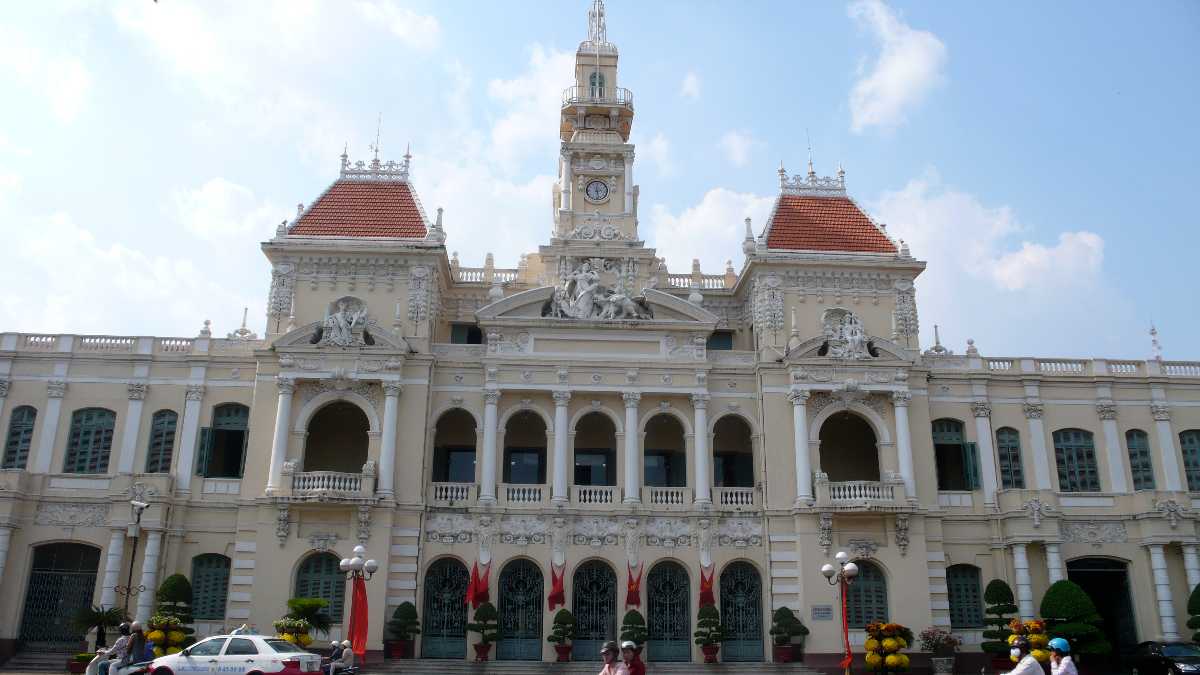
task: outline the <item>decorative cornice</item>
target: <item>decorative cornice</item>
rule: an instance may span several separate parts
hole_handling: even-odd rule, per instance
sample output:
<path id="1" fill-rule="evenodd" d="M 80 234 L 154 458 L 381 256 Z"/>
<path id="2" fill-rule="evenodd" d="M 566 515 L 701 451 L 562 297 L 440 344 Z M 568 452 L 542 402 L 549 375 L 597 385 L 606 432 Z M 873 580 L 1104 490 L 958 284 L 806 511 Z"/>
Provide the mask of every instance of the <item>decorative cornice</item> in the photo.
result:
<path id="1" fill-rule="evenodd" d="M 1024 414 L 1027 419 L 1042 419 L 1044 412 L 1044 404 L 1038 403 L 1030 403 L 1028 402 L 1023 404 L 1023 410 Z"/>
<path id="2" fill-rule="evenodd" d="M 341 156 L 340 179 L 344 180 L 408 182 L 411 162 L 411 155 L 406 151 L 403 162 L 389 161 L 385 163 L 380 161 L 377 156 L 369 163 L 358 161 L 351 164 L 345 151 Z"/>
<path id="3" fill-rule="evenodd" d="M 1156 403 L 1150 406 L 1152 416 L 1155 421 L 1170 421 L 1171 417 L 1169 408 L 1166 404 Z"/>
<path id="4" fill-rule="evenodd" d="M 637 408 L 640 402 L 642 395 L 640 392 L 623 392 L 622 397 L 625 403 L 625 408 Z"/>
<path id="5" fill-rule="evenodd" d="M 978 418 L 990 418 L 992 411 L 990 403 L 983 401 L 974 401 L 971 405 L 974 416 Z"/>
<path id="6" fill-rule="evenodd" d="M 562 390 L 557 390 L 552 392 L 552 397 L 555 402 L 556 406 L 566 406 L 570 401 L 572 394 L 570 391 Z"/>
<path id="7" fill-rule="evenodd" d="M 906 407 L 910 404 L 912 396 L 911 392 L 905 391 L 896 391 L 891 395 L 894 406 L 899 407 Z"/>
<path id="8" fill-rule="evenodd" d="M 844 172 L 839 169 L 837 177 L 818 177 L 810 166 L 809 173 L 805 176 L 797 174 L 789 179 L 785 170 L 781 164 L 779 171 L 781 193 L 787 195 L 836 197 L 842 197 L 846 195 Z"/>
<path id="9" fill-rule="evenodd" d="M 148 384 L 143 382 L 129 382 L 127 385 L 127 395 L 129 400 L 144 400 L 148 389 Z"/>
<path id="10" fill-rule="evenodd" d="M 811 392 L 806 389 L 792 389 L 787 396 L 789 401 L 795 406 L 804 406 L 811 397 Z"/>
<path id="11" fill-rule="evenodd" d="M 1105 399 L 1097 402 L 1095 407 L 1098 417 L 1102 420 L 1113 420 L 1117 419 L 1117 408 L 1114 401 Z"/>
<path id="12" fill-rule="evenodd" d="M 46 383 L 48 398 L 63 398 L 65 395 L 67 387 L 67 382 L 60 380 L 51 380 Z"/>
<path id="13" fill-rule="evenodd" d="M 383 381 L 382 386 L 385 397 L 397 397 L 401 395 L 404 387 L 402 383 L 394 381 Z"/>

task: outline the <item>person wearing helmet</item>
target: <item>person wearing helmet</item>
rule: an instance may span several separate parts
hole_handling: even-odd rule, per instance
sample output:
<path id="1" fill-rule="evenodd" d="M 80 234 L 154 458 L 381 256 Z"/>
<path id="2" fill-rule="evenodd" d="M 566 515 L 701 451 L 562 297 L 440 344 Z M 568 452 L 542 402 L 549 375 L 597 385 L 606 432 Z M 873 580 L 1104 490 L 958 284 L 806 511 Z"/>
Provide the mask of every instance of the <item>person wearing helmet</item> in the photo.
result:
<path id="1" fill-rule="evenodd" d="M 123 660 L 128 654 L 131 630 L 129 622 L 123 622 L 118 626 L 119 636 L 110 649 L 105 652 L 107 658 L 99 663 L 99 675 L 107 675 L 113 660 Z"/>
<path id="2" fill-rule="evenodd" d="M 355 655 L 351 647 L 351 642 L 345 639 L 341 644 L 341 652 L 335 660 L 331 660 L 329 667 L 329 675 L 337 675 L 337 673 L 346 671 L 354 666 Z"/>
<path id="3" fill-rule="evenodd" d="M 1028 639 L 1023 636 L 1018 636 L 1010 645 L 1010 655 L 1018 660 L 1015 668 L 1011 671 L 1009 671 L 1009 675 L 1045 675 L 1041 666 L 1031 653 L 1031 647 Z"/>
<path id="4" fill-rule="evenodd" d="M 618 662 L 618 655 L 620 651 L 618 645 L 615 641 L 606 641 L 599 652 L 604 665 L 598 675 L 616 675 L 626 672 L 625 664 Z"/>
<path id="5" fill-rule="evenodd" d="M 147 640 L 142 625 L 139 621 L 133 621 L 129 626 L 130 633 L 128 647 L 126 655 L 117 664 L 118 668 L 142 661 L 145 652 L 147 648 Z"/>
<path id="6" fill-rule="evenodd" d="M 340 642 L 335 640 L 331 642 L 331 647 L 330 660 L 332 661 L 339 660 L 341 657 L 343 649 Z"/>
<path id="7" fill-rule="evenodd" d="M 645 675 L 646 671 L 645 665 L 641 660 L 634 642 L 627 640 L 621 643 L 621 652 L 624 665 L 629 675 Z"/>
<path id="8" fill-rule="evenodd" d="M 1068 641 L 1060 636 L 1049 640 L 1048 647 L 1050 651 L 1051 671 L 1052 675 L 1078 675 L 1077 669 L 1070 654 L 1070 646 Z"/>

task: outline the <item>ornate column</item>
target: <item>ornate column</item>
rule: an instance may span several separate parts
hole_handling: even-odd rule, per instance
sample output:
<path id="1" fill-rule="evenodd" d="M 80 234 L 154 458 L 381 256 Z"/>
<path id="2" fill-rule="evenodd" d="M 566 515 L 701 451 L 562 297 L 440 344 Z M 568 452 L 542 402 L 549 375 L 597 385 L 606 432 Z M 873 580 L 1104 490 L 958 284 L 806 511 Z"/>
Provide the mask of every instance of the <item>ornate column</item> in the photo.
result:
<path id="1" fill-rule="evenodd" d="M 1045 406 L 1041 403 L 1027 402 L 1022 407 L 1027 420 L 1028 432 L 1033 452 L 1033 464 L 1035 483 L 1035 488 L 1039 490 L 1051 490 L 1049 465 L 1050 457 L 1047 451 L 1044 427 L 1042 421 Z"/>
<path id="2" fill-rule="evenodd" d="M 1066 578 L 1060 551 L 1060 545 L 1057 543 L 1045 543 L 1046 560 L 1049 582 L 1052 584 Z"/>
<path id="3" fill-rule="evenodd" d="M 186 387 L 184 412 L 180 438 L 179 456 L 175 466 L 175 482 L 176 490 L 181 494 L 186 494 L 190 492 L 190 483 L 194 469 L 194 459 L 199 427 L 200 408 L 205 389 L 204 385 L 198 384 L 193 384 Z"/>
<path id="4" fill-rule="evenodd" d="M 1182 544 L 1182 551 L 1187 582 L 1187 589 L 1195 589 L 1200 583 L 1200 545 L 1194 544 Z"/>
<path id="5" fill-rule="evenodd" d="M 124 425 L 124 430 L 117 463 L 117 473 L 122 474 L 132 474 L 136 450 L 136 445 L 139 433 L 143 407 L 148 385 L 143 382 L 129 382 L 127 386 L 128 404 Z"/>
<path id="6" fill-rule="evenodd" d="M 624 154 L 624 166 L 625 170 L 624 179 L 624 194 L 625 204 L 624 213 L 628 215 L 633 213 L 633 192 L 634 188 L 633 175 L 634 151 L 629 151 Z"/>
<path id="7" fill-rule="evenodd" d="M 1027 545 L 1023 543 L 1013 543 L 1012 547 L 1019 614 L 1022 619 L 1031 619 L 1036 617 L 1032 591 L 1032 585 L 1027 554 Z"/>
<path id="8" fill-rule="evenodd" d="M 119 583 L 124 544 L 127 532 L 125 528 L 114 528 L 111 533 L 110 542 L 106 551 L 106 555 L 100 604 L 104 608 L 110 608 L 116 606 L 116 595 L 115 588 Z"/>
<path id="9" fill-rule="evenodd" d="M 555 404 L 554 425 L 554 440 L 553 457 L 554 463 L 552 493 L 552 503 L 563 504 L 569 501 L 568 492 L 568 479 L 567 464 L 569 434 L 568 407 L 572 392 L 564 390 L 560 390 L 551 393 Z"/>
<path id="10" fill-rule="evenodd" d="M 7 379 L 0 379 L 0 417 L 2 417 L 11 381 Z"/>
<path id="11" fill-rule="evenodd" d="M 1097 414 L 1102 423 L 1109 474 L 1109 480 L 1112 492 L 1122 493 L 1130 491 L 1124 469 L 1125 462 L 1123 455 L 1117 424 L 1117 409 L 1115 403 L 1110 399 L 1102 399 L 1095 404 Z"/>
<path id="12" fill-rule="evenodd" d="M 624 503 L 636 503 L 640 501 L 639 460 L 640 456 L 639 447 L 639 442 L 641 435 L 638 428 L 638 408 L 642 394 L 635 392 L 624 392 L 622 395 L 625 405 L 623 474 L 624 472 Z"/>
<path id="13" fill-rule="evenodd" d="M 61 407 L 67 386 L 67 382 L 60 380 L 52 380 L 47 382 L 47 402 L 45 410 L 44 421 L 39 420 L 41 431 L 39 436 L 36 455 L 30 464 L 33 473 L 49 473 L 55 444 L 56 433 L 60 422 Z"/>
<path id="14" fill-rule="evenodd" d="M 918 498 L 915 482 L 915 473 L 908 416 L 907 410 L 911 400 L 911 393 L 907 391 L 898 391 L 892 393 L 896 422 L 896 443 L 900 473 L 904 482 L 908 500 L 915 502 Z"/>
<path id="15" fill-rule="evenodd" d="M 394 497 L 395 464 L 397 439 L 398 400 L 404 386 L 399 382 L 389 381 L 381 383 L 385 396 L 385 405 L 378 473 L 378 481 L 379 495 L 383 497 Z"/>
<path id="16" fill-rule="evenodd" d="M 984 503 L 990 505 L 995 504 L 998 487 L 996 456 L 993 443 L 993 436 L 990 422 L 991 408 L 990 403 L 983 401 L 976 401 L 971 404 L 975 420 L 982 477 L 982 487 L 984 494 Z"/>
<path id="17" fill-rule="evenodd" d="M 808 506 L 813 500 L 812 473 L 809 450 L 806 403 L 811 394 L 808 390 L 794 389 L 788 395 L 788 399 L 793 405 L 793 427 L 794 461 L 797 494 L 795 501 L 795 507 Z"/>
<path id="18" fill-rule="evenodd" d="M 1170 409 L 1165 403 L 1153 403 L 1150 407 L 1155 424 L 1161 455 L 1161 463 L 1166 480 L 1165 487 L 1166 491 L 1183 491 L 1185 487 L 1181 479 L 1182 471 L 1179 460 L 1179 453 L 1176 447 L 1170 421 Z"/>
<path id="19" fill-rule="evenodd" d="M 497 407 L 501 392 L 493 389 L 484 391 L 485 408 L 484 412 L 483 453 L 481 470 L 479 502 L 484 503 L 494 503 L 496 499 L 497 443 L 497 428 L 498 420 Z"/>
<path id="20" fill-rule="evenodd" d="M 149 619 L 154 605 L 157 586 L 157 574 L 161 549 L 162 530 L 146 530 L 146 545 L 143 556 L 143 564 L 139 584 L 145 589 L 138 592 L 135 619 L 144 624 Z"/>
<path id="21" fill-rule="evenodd" d="M 1175 618 L 1175 613 L 1170 586 L 1170 582 L 1164 548 L 1162 544 L 1152 544 L 1147 547 L 1150 553 L 1151 563 L 1159 616 L 1161 621 L 1162 636 L 1163 640 L 1176 640 L 1180 638 Z"/>
<path id="22" fill-rule="evenodd" d="M 278 392 L 277 408 L 268 479 L 266 490 L 269 494 L 279 491 L 283 466 L 287 452 L 287 441 L 289 434 L 288 428 L 290 424 L 291 406 L 295 388 L 295 379 L 277 376 L 276 381 Z"/>
<path id="23" fill-rule="evenodd" d="M 7 556 L 10 547 L 11 539 L 12 525 L 4 524 L 0 526 L 0 582 L 3 582 Z"/>
<path id="24" fill-rule="evenodd" d="M 563 167 L 562 202 L 562 208 L 566 210 L 572 209 L 573 205 L 573 196 L 574 190 L 573 185 L 574 181 L 572 161 L 572 153 L 568 151 L 562 153 L 564 165 Z"/>
<path id="25" fill-rule="evenodd" d="M 711 477 L 707 422 L 707 404 L 711 395 L 705 393 L 692 395 L 692 401 L 694 408 L 694 428 L 695 482 L 694 502 L 698 504 L 711 504 Z"/>

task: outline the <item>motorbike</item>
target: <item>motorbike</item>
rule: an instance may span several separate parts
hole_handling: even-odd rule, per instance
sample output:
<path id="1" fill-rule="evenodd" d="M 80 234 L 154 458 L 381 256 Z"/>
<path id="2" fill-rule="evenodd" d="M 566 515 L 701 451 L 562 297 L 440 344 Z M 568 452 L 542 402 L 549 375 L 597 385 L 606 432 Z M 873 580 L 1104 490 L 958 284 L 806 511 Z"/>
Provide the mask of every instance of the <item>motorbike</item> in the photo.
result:
<path id="1" fill-rule="evenodd" d="M 146 672 L 151 662 L 147 661 L 145 662 L 135 663 L 119 668 L 114 665 L 109 667 L 108 671 L 108 675 L 139 675 Z M 100 675 L 99 667 L 101 662 L 107 660 L 108 650 L 98 650 L 96 655 L 88 664 L 85 671 L 85 675 Z"/>

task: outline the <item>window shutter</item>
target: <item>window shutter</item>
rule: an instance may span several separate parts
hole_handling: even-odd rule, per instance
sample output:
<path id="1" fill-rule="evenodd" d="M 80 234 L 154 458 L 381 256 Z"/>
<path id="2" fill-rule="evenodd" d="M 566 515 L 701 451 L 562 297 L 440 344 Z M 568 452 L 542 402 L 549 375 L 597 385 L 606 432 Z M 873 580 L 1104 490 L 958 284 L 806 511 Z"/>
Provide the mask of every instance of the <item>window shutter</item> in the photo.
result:
<path id="1" fill-rule="evenodd" d="M 198 476 L 207 477 L 209 460 L 211 454 L 212 438 L 212 428 L 206 427 L 200 429 L 199 448 L 196 461 L 195 474 Z"/>
<path id="2" fill-rule="evenodd" d="M 977 444 L 973 442 L 962 443 L 964 456 L 963 463 L 965 474 L 965 482 L 969 490 L 977 490 L 981 489 L 980 468 Z"/>

